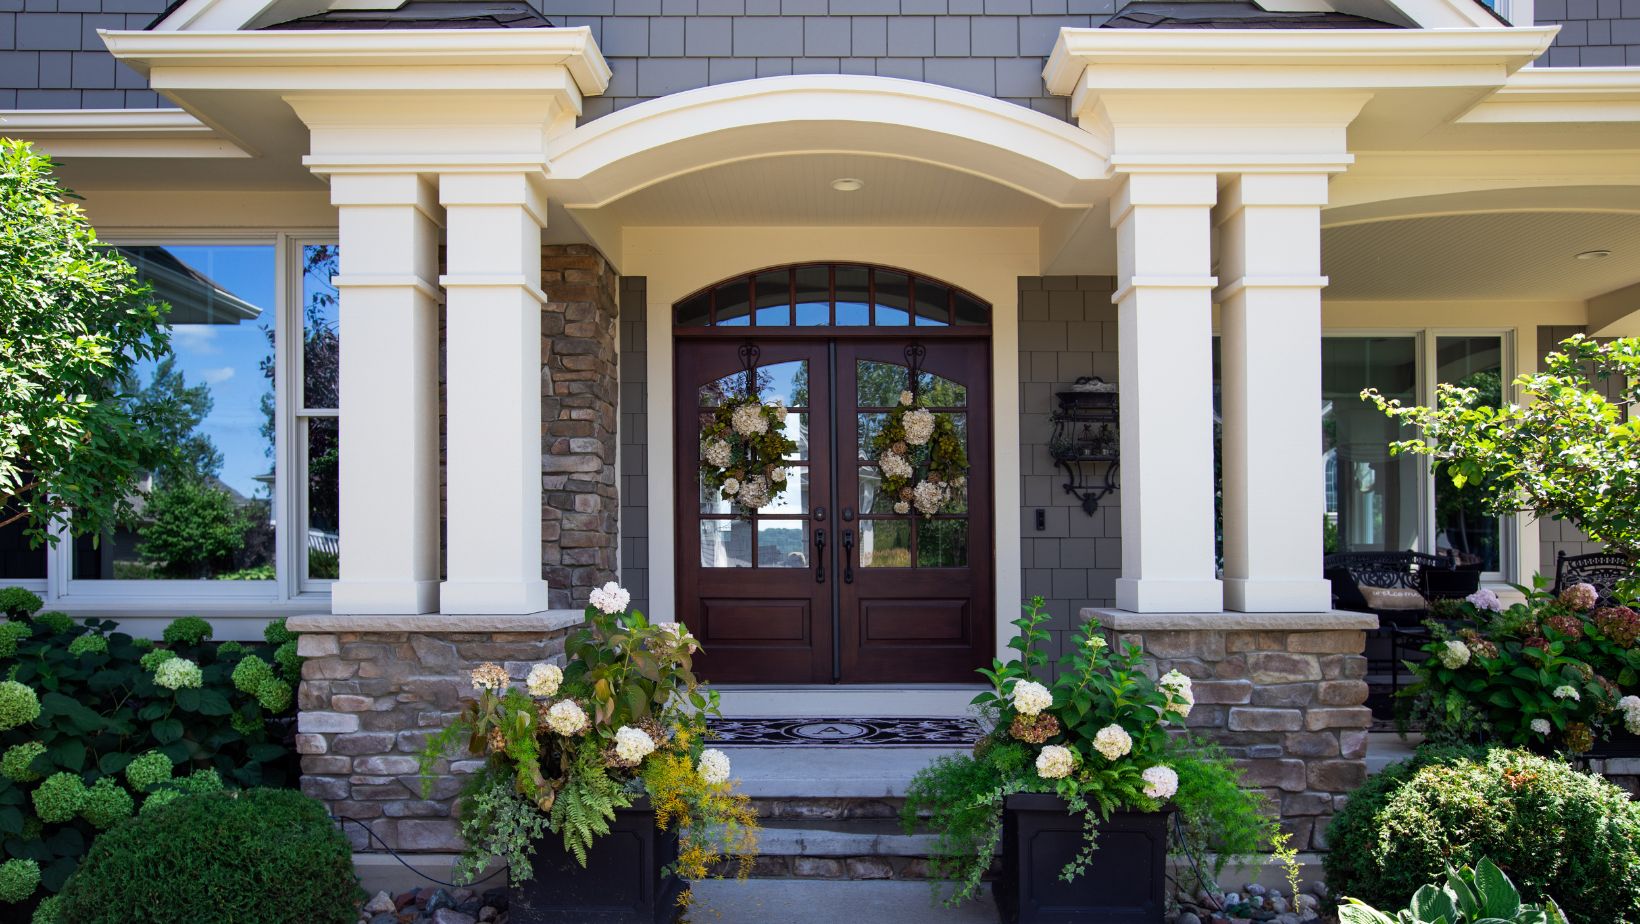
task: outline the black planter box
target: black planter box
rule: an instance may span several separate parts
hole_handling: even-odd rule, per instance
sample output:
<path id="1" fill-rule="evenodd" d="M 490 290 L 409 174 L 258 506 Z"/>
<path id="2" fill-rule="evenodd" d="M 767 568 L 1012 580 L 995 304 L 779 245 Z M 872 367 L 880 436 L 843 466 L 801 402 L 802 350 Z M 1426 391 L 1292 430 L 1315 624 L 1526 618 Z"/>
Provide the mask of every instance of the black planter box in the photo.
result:
<path id="1" fill-rule="evenodd" d="M 1640 737 L 1630 733 L 1619 727 L 1608 741 L 1597 743 L 1587 757 L 1597 759 L 1617 759 L 1640 758 Z"/>
<path id="2" fill-rule="evenodd" d="M 610 833 L 594 841 L 585 869 L 564 848 L 561 837 L 549 834 L 535 849 L 532 880 L 510 887 L 509 919 L 512 924 L 670 924 L 678 914 L 677 898 L 687 885 L 674 875 L 663 875 L 662 869 L 677 860 L 679 847 L 677 830 L 657 831 L 655 813 L 645 805 L 617 811 Z"/>
<path id="3" fill-rule="evenodd" d="M 1118 811 L 1098 828 L 1098 846 L 1088 870 L 1069 884 L 1060 878 L 1062 870 L 1084 846 L 1083 816 L 1070 814 L 1063 799 L 1047 794 L 1014 794 L 1005 800 L 1001 871 L 993 887 L 1003 924 L 1159 924 L 1163 921 L 1168 826 L 1171 810 L 1151 813 Z"/>

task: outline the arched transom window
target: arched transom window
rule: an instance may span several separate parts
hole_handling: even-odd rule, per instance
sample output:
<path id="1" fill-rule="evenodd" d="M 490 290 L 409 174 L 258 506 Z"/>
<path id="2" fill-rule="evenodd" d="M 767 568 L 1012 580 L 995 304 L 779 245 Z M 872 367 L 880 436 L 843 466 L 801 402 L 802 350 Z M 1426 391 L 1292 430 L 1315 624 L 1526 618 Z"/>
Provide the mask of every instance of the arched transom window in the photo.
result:
<path id="1" fill-rule="evenodd" d="M 816 263 L 763 270 L 729 279 L 678 302 L 674 309 L 677 328 L 976 328 L 990 325 L 990 306 L 972 295 L 946 283 L 893 268 L 843 263 Z"/>

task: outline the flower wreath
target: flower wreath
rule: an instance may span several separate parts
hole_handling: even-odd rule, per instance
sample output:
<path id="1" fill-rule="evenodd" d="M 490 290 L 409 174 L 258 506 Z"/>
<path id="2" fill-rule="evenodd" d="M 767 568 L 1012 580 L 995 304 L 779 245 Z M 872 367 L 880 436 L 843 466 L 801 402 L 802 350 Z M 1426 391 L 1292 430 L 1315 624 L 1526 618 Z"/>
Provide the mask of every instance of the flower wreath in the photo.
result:
<path id="1" fill-rule="evenodd" d="M 715 409 L 712 420 L 703 427 L 701 442 L 701 469 L 706 485 L 720 492 L 721 498 L 737 503 L 748 512 L 754 512 L 767 504 L 785 488 L 786 476 L 783 460 L 798 450 L 797 444 L 783 433 L 787 411 L 780 399 L 765 404 L 754 395 L 727 401 Z"/>
<path id="2" fill-rule="evenodd" d="M 916 399 L 911 391 L 902 391 L 897 405 L 889 414 L 887 422 L 871 442 L 871 452 L 881 470 L 883 495 L 895 499 L 894 512 L 908 514 L 913 507 L 927 519 L 940 511 L 956 492 L 965 487 L 968 462 L 962 438 L 948 415 L 937 415 L 923 407 L 915 407 Z"/>

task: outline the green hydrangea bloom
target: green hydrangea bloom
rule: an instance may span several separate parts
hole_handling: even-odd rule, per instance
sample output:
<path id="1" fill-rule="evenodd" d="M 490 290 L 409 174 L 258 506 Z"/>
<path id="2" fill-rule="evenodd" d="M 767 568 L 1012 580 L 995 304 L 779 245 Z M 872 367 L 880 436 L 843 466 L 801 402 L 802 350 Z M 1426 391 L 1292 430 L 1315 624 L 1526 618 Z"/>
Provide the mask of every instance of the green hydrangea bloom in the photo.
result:
<path id="1" fill-rule="evenodd" d="M 59 611 L 52 611 L 41 613 L 34 617 L 34 621 L 45 626 L 54 633 L 64 633 L 72 631 L 75 627 L 72 618 L 66 614 Z"/>
<path id="2" fill-rule="evenodd" d="M 76 657 L 88 654 L 102 654 L 108 651 L 108 642 L 104 636 L 94 633 L 89 633 L 76 638 L 68 645 L 68 653 Z"/>
<path id="3" fill-rule="evenodd" d="M 60 914 L 61 896 L 53 895 L 42 899 L 31 918 L 31 924 L 60 924 Z"/>
<path id="4" fill-rule="evenodd" d="M 241 735 L 251 739 L 266 732 L 264 720 L 258 716 L 247 717 L 241 712 L 237 710 L 230 715 L 230 723 L 232 728 Z"/>
<path id="5" fill-rule="evenodd" d="M 0 758 L 0 774 L 15 782 L 31 782 L 41 779 L 42 774 L 32 770 L 31 765 L 34 760 L 46 752 L 46 748 L 41 742 L 31 741 L 11 746 Z"/>
<path id="6" fill-rule="evenodd" d="M 34 894 L 40 883 L 41 873 L 38 863 L 31 859 L 11 859 L 0 865 L 0 902 L 16 903 L 24 901 Z"/>
<path id="7" fill-rule="evenodd" d="M 139 810 L 139 814 L 145 814 L 152 810 L 174 802 L 185 794 L 181 789 L 168 787 L 156 790 L 146 796 Z"/>
<path id="8" fill-rule="evenodd" d="M 270 621 L 264 628 L 264 639 L 269 645 L 281 646 L 288 642 L 295 642 L 297 635 L 286 628 L 286 619 L 280 618 Z"/>
<path id="9" fill-rule="evenodd" d="M 230 640 L 221 643 L 217 649 L 217 654 L 219 658 L 226 658 L 235 655 L 242 655 L 248 650 L 241 642 Z"/>
<path id="10" fill-rule="evenodd" d="M 27 622 L 8 621 L 0 624 L 0 658 L 10 658 L 16 654 L 19 642 L 30 637 L 33 630 Z"/>
<path id="11" fill-rule="evenodd" d="M 209 622 L 199 617 L 189 616 L 173 620 L 164 630 L 162 636 L 165 642 L 175 644 L 193 645 L 212 637 L 213 630 Z"/>
<path id="12" fill-rule="evenodd" d="M 0 590 L 0 612 L 24 616 L 35 613 L 43 607 L 44 601 L 37 595 L 24 589 L 16 587 L 8 587 Z"/>
<path id="13" fill-rule="evenodd" d="M 170 779 L 173 771 L 172 760 L 160 751 L 151 751 L 133 759 L 124 769 L 126 779 L 132 789 L 138 792 L 144 792 L 156 785 Z"/>
<path id="14" fill-rule="evenodd" d="M 154 680 L 157 685 L 174 690 L 185 688 L 197 688 L 203 685 L 202 669 L 194 662 L 186 658 L 174 657 L 162 662 L 154 671 Z"/>
<path id="15" fill-rule="evenodd" d="M 274 658 L 280 666 L 286 681 L 294 685 L 300 681 L 302 660 L 297 652 L 297 642 L 293 639 L 281 644 L 274 653 Z"/>
<path id="16" fill-rule="evenodd" d="M 269 664 L 257 655 L 249 655 L 238 662 L 232 673 L 232 680 L 236 689 L 247 694 L 259 695 L 262 688 L 275 680 L 272 669 Z"/>
<path id="17" fill-rule="evenodd" d="M 103 830 L 132 815 L 135 805 L 132 795 L 112 775 L 98 779 L 87 791 L 80 808 L 80 815 L 97 829 Z"/>
<path id="18" fill-rule="evenodd" d="M 141 656 L 139 662 L 143 668 L 149 671 L 156 671 L 162 663 L 177 657 L 176 653 L 168 649 L 154 649 Z"/>
<path id="19" fill-rule="evenodd" d="M 134 638 L 131 643 L 133 648 L 139 651 L 148 652 L 152 650 L 155 644 L 153 640 L 145 638 Z"/>
<path id="20" fill-rule="evenodd" d="M 257 699 L 262 708 L 273 714 L 282 713 L 291 706 L 293 697 L 293 688 L 287 683 L 279 679 L 270 679 L 256 694 Z"/>
<path id="21" fill-rule="evenodd" d="M 66 771 L 53 774 L 37 787 L 32 795 L 36 815 L 44 822 L 59 823 L 69 821 L 78 814 L 88 791 L 79 775 Z"/>
<path id="22" fill-rule="evenodd" d="M 22 683 L 8 680 L 0 683 L 0 731 L 17 727 L 34 721 L 41 714 L 41 706 L 34 690 Z"/>
<path id="23" fill-rule="evenodd" d="M 226 788 L 218 772 L 213 768 L 197 770 L 178 781 L 186 792 L 190 794 L 198 794 L 220 792 Z"/>

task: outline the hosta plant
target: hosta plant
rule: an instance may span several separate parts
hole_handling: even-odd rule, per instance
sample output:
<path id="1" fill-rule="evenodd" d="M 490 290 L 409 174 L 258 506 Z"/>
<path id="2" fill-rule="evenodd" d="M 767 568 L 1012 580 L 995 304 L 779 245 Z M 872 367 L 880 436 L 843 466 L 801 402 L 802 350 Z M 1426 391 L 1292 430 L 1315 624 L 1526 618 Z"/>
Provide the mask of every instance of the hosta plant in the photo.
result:
<path id="1" fill-rule="evenodd" d="M 551 832 L 583 866 L 594 840 L 608 833 L 616 811 L 647 797 L 661 829 L 677 828 L 683 838 L 675 873 L 690 881 L 709 877 L 730 858 L 746 876 L 756 850 L 758 826 L 748 798 L 734 791 L 727 755 L 704 747 L 707 717 L 718 713 L 718 695 L 699 684 L 691 668 L 698 643 L 680 623 L 655 624 L 628 608 L 628 592 L 611 583 L 593 593 L 586 624 L 566 642 L 566 665 L 536 663 L 518 683 L 501 665 L 483 664 L 470 673 L 475 697 L 453 723 L 430 741 L 422 755 L 422 782 L 429 791 L 450 752 L 460 750 L 485 762 L 462 791 L 461 824 L 467 848 L 457 874 L 470 879 L 497 857 L 508 862 L 515 882 L 530 879 L 535 842 Z"/>
<path id="2" fill-rule="evenodd" d="M 1339 924 L 1567 924 L 1567 918 L 1551 898 L 1541 906 L 1523 904 L 1518 891 L 1505 873 L 1489 859 L 1482 858 L 1474 869 L 1467 866 L 1449 871 L 1444 885 L 1423 885 L 1414 895 L 1409 907 L 1392 915 L 1375 909 L 1360 901 L 1349 899 L 1339 909 Z"/>

